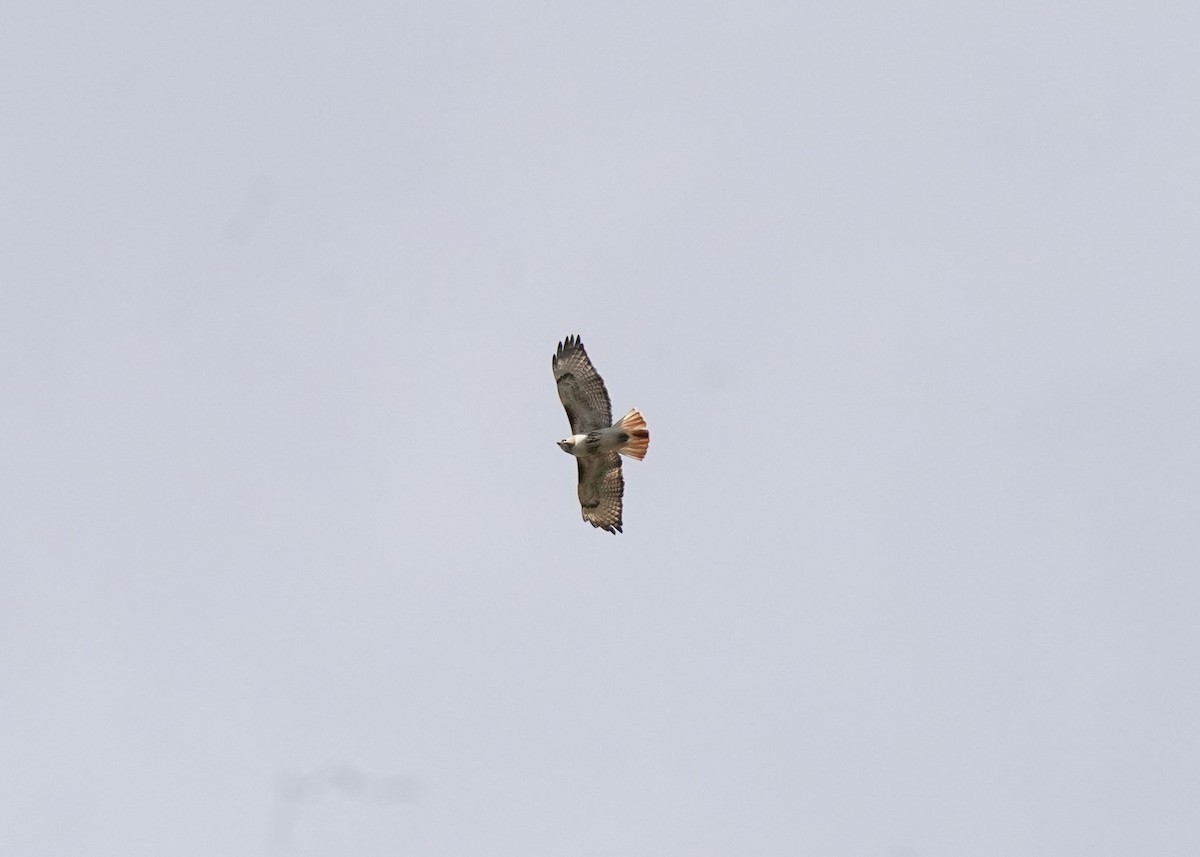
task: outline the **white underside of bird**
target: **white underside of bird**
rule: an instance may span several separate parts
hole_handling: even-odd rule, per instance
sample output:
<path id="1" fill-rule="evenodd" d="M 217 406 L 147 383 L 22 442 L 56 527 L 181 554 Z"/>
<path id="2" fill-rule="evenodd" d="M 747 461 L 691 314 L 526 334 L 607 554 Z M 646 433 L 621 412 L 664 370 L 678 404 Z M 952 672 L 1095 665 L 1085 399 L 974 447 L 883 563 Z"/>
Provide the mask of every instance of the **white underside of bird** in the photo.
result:
<path id="1" fill-rule="evenodd" d="M 636 409 L 632 409 L 611 427 L 596 430 L 585 434 L 576 434 L 558 442 L 559 447 L 576 457 L 580 457 L 617 452 L 628 457 L 643 460 L 649 441 L 649 436 L 644 419 Z"/>

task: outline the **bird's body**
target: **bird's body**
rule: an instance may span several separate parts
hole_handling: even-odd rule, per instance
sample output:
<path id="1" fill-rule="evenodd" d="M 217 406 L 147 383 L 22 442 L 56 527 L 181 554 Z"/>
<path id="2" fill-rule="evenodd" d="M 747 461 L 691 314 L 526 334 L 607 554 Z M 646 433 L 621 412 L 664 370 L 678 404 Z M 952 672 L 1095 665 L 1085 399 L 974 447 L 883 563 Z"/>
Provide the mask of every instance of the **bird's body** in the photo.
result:
<path id="1" fill-rule="evenodd" d="M 622 502 L 624 483 L 621 466 L 621 455 L 641 460 L 649 447 L 649 431 L 640 413 L 634 408 L 616 423 L 612 423 L 611 403 L 603 381 L 592 365 L 579 338 L 572 336 L 560 343 L 551 361 L 560 398 L 568 417 L 573 435 L 558 442 L 559 447 L 576 458 L 578 465 L 578 495 L 583 518 L 594 526 L 614 533 L 622 531 Z"/>
<path id="2" fill-rule="evenodd" d="M 595 430 L 585 434 L 576 434 L 559 442 L 559 446 L 569 453 L 577 457 L 614 452 L 621 452 L 624 447 L 628 446 L 631 436 L 630 432 L 619 426 L 614 426 L 607 428 Z"/>

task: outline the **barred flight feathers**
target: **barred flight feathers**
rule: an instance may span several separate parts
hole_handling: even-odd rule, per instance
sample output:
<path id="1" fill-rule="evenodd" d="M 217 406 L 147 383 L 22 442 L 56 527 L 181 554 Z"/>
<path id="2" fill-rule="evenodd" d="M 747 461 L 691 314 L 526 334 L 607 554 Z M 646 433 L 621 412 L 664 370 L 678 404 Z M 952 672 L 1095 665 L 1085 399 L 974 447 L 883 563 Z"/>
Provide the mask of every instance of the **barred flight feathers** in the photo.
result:
<path id="1" fill-rule="evenodd" d="M 573 435 L 608 427 L 612 424 L 611 402 L 603 381 L 591 362 L 578 336 L 569 336 L 559 345 L 556 353 L 552 358 L 552 366 L 560 399 L 566 411 Z"/>
<path id="2" fill-rule="evenodd" d="M 622 513 L 624 486 L 620 456 L 614 452 L 606 455 L 583 456 L 578 458 L 578 495 L 583 519 L 596 527 L 615 534 L 622 531 Z"/>

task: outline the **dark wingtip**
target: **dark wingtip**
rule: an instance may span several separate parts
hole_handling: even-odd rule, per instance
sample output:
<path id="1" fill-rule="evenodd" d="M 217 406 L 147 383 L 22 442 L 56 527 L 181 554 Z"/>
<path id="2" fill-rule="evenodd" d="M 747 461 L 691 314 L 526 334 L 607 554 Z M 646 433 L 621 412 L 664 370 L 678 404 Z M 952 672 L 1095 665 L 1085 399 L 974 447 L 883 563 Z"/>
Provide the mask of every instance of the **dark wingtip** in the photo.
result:
<path id="1" fill-rule="evenodd" d="M 582 341 L 578 335 L 573 334 L 567 336 L 558 344 L 556 352 L 552 357 L 552 365 L 565 354 L 576 349 L 583 351 Z"/>

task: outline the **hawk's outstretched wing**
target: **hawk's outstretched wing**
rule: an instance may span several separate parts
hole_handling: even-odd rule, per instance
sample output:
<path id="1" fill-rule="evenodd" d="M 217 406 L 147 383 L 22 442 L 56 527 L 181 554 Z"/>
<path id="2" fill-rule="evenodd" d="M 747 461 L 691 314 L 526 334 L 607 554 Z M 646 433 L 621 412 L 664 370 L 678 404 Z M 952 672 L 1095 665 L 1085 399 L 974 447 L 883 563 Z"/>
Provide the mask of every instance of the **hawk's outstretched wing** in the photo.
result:
<path id="1" fill-rule="evenodd" d="M 624 484 L 620 454 L 615 453 L 577 458 L 579 479 L 578 494 L 583 519 L 596 527 L 615 533 L 622 531 L 622 500 Z"/>
<path id="2" fill-rule="evenodd" d="M 568 336 L 558 347 L 552 359 L 552 366 L 560 399 L 566 411 L 573 434 L 582 434 L 612 425 L 611 403 L 603 381 L 593 366 L 578 336 Z"/>

